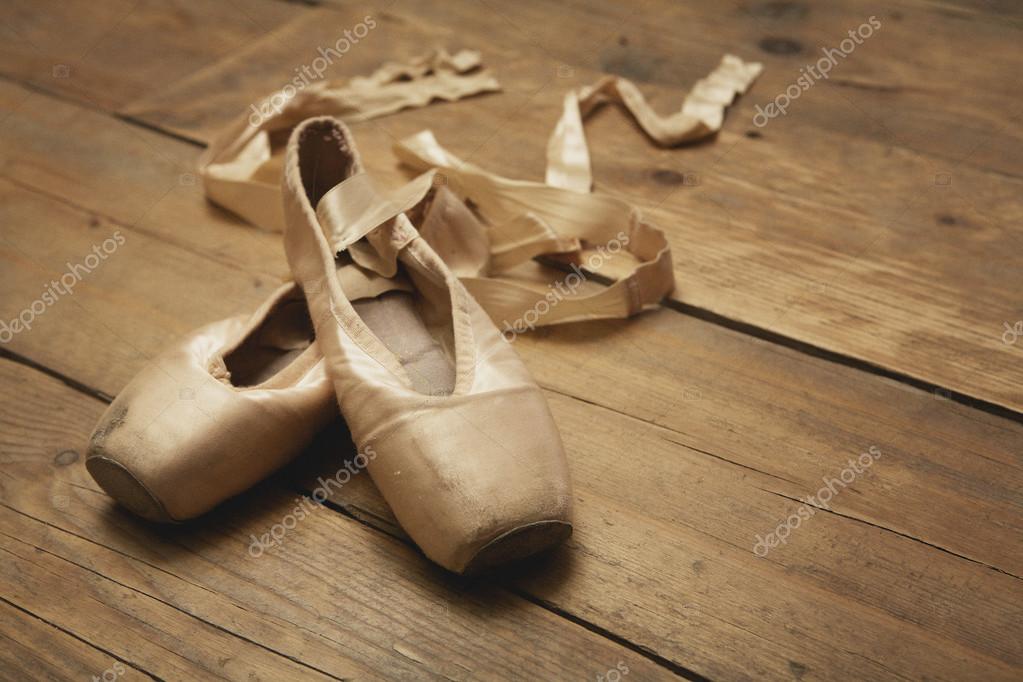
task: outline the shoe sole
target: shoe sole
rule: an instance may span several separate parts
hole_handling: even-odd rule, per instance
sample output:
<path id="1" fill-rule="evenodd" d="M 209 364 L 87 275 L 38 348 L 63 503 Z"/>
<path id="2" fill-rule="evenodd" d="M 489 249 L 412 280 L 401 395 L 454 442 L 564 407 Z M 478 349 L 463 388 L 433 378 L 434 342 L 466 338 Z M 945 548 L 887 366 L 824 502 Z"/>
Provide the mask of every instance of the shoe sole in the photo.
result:
<path id="1" fill-rule="evenodd" d="M 177 521 L 169 515 L 161 502 L 126 468 L 114 460 L 100 455 L 86 458 L 86 468 L 94 479 L 106 493 L 131 512 L 148 520 L 164 523 L 176 523 Z"/>
<path id="2" fill-rule="evenodd" d="M 462 575 L 473 575 L 501 566 L 518 561 L 556 546 L 568 538 L 572 533 L 572 524 L 564 521 L 554 520 L 546 520 L 523 525 L 506 532 L 488 543 L 475 554 L 462 571 Z"/>

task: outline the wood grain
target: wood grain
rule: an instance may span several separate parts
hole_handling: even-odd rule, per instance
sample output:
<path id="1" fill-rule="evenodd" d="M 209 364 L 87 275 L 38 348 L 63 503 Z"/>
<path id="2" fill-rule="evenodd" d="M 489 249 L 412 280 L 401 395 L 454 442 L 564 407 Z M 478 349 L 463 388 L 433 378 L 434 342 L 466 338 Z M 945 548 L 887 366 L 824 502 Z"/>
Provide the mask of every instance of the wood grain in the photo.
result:
<path id="1" fill-rule="evenodd" d="M 3 644 L 0 648 L 0 674 L 6 679 L 68 679 L 82 676 L 84 671 L 101 678 L 106 672 L 109 680 L 115 678 L 127 681 L 150 679 L 147 675 L 83 642 L 38 618 L 2 600 L 0 604 L 0 640 Z M 44 641 L 47 646 L 40 646 Z"/>
<path id="2" fill-rule="evenodd" d="M 488 1 L 484 12 L 473 3 L 407 2 L 391 6 L 393 11 L 441 26 L 457 26 L 464 35 L 487 36 L 495 23 L 505 29 L 493 41 L 543 62 L 557 62 L 594 71 L 620 74 L 640 82 L 669 87 L 660 98 L 665 112 L 678 107 L 678 94 L 713 68 L 726 51 L 765 62 L 766 68 L 746 103 L 766 105 L 801 75 L 800 68 L 818 61 L 824 48 L 837 49 L 850 32 L 873 19 L 878 28 L 846 57 L 840 57 L 829 75 L 793 104 L 790 114 L 799 113 L 798 129 L 825 138 L 833 134 L 909 149 L 958 163 L 968 156 L 967 163 L 1021 177 L 1020 159 L 1008 151 L 1022 143 L 1017 122 L 1023 109 L 1007 95 L 1015 78 L 1014 49 L 1020 34 L 1020 7 L 1011 9 L 1017 22 L 1006 21 L 988 12 L 952 12 L 928 2 L 903 2 L 891 7 L 841 0 L 830 3 L 710 1 L 679 3 L 649 0 L 629 4 L 572 0 L 552 6 L 536 0 L 528 0 L 504 7 Z M 743 105 L 735 118 L 752 128 L 753 106 Z M 983 53 L 966 54 L 962 48 L 973 42 L 985 45 Z"/>
<path id="3" fill-rule="evenodd" d="M 103 647 L 113 651 L 132 666 L 163 677 L 178 679 L 214 675 L 236 680 L 283 676 L 291 678 L 325 680 L 331 677 L 217 629 L 155 599 L 119 584 L 104 574 L 84 569 L 73 560 L 54 555 L 48 549 L 45 537 L 49 532 L 43 523 L 32 521 L 8 508 L 0 512 L 0 549 L 4 557 L 1 580 L 8 600 L 47 622 L 56 623 L 78 637 L 100 639 Z M 33 543 L 32 537 L 38 537 L 43 546 Z"/>
<path id="4" fill-rule="evenodd" d="M 829 679 L 847 675 L 885 677 L 921 670 L 960 676 L 981 669 L 992 679 L 1011 679 L 1019 665 L 1018 626 L 1019 580 L 993 577 L 988 571 L 841 517 L 816 517 L 785 550 L 766 561 L 754 559 L 747 548 L 753 529 L 768 530 L 793 509 L 791 504 L 746 482 L 748 471 L 678 448 L 664 432 L 638 438 L 623 416 L 579 414 L 578 401 L 554 398 L 553 407 L 567 434 L 588 434 L 603 446 L 568 441 L 580 492 L 578 531 L 569 549 L 516 577 L 516 581 L 560 608 L 578 603 L 591 618 L 597 609 L 611 609 L 610 624 L 643 642 L 675 647 L 690 661 L 717 675 L 768 675 L 779 678 L 794 670 Z M 258 534 L 292 508 L 294 501 L 265 485 L 197 525 L 169 533 L 152 530 L 117 510 L 96 490 L 81 466 L 53 466 L 50 460 L 79 442 L 101 406 L 31 371 L 5 363 L 10 398 L 5 399 L 6 433 L 25 433 L 25 443 L 12 435 L 6 443 L 4 503 L 54 526 L 70 530 L 71 538 L 44 528 L 48 549 L 122 583 L 156 585 L 157 595 L 200 617 L 248 629 L 253 619 L 238 624 L 239 607 L 294 621 L 296 607 L 274 597 L 283 570 L 288 576 L 288 598 L 320 601 L 317 585 L 303 578 L 319 549 L 334 547 L 380 573 L 379 538 L 357 543 L 330 524 L 327 538 L 306 536 L 305 528 L 323 514 L 303 522 L 301 534 L 289 534 L 283 547 L 265 554 L 286 563 L 261 572 L 265 562 L 239 559 L 250 533 Z M 397 550 L 398 585 L 422 570 L 441 602 L 451 595 L 437 571 Z M 649 453 L 632 467 L 607 465 L 621 450 L 599 455 L 625 432 L 635 453 Z M 83 537 L 147 565 L 91 557 L 74 537 Z M 346 575 L 345 595 L 359 592 L 346 582 L 353 578 L 334 552 L 327 552 L 328 574 Z M 223 595 L 212 603 L 189 583 Z M 42 546 L 30 529 L 18 528 L 15 534 Z M 474 595 L 470 587 L 455 585 L 454 595 Z M 816 644 L 811 652 L 800 646 L 811 634 Z M 376 660 L 377 669 L 391 669 L 392 662 Z M 656 481 L 660 495 L 650 496 L 650 481 Z M 647 496 L 636 498 L 630 492 L 645 487 Z M 279 637 L 268 638 L 276 647 L 285 645 Z M 301 660 L 308 661 L 317 653 L 305 651 Z M 336 456 L 323 475 L 339 465 Z M 308 568 L 295 575 L 298 560 Z"/>
<path id="5" fill-rule="evenodd" d="M 840 65 L 841 74 L 820 83 L 795 102 L 788 114 L 758 130 L 753 115 L 799 76 L 799 68 L 817 54 L 812 42 L 827 48 L 868 18 L 860 7 L 813 8 L 814 21 L 770 17 L 778 3 L 721 10 L 651 2 L 645 14 L 704 37 L 689 40 L 630 17 L 637 12 L 608 3 L 599 11 L 525 3 L 491 13 L 486 4 L 398 4 L 381 13 L 380 27 L 336 64 L 332 74 L 360 73 L 393 56 L 413 54 L 438 41 L 486 45 L 486 59 L 499 73 L 505 93 L 447 107 L 408 112 L 359 127 L 360 140 L 380 135 L 370 160 L 387 166 L 391 141 L 429 126 L 461 156 L 512 177 L 541 178 L 545 135 L 559 114 L 563 92 L 612 71 L 650 83 L 643 86 L 661 112 L 677 106 L 685 87 L 711 69 L 725 50 L 767 61 L 766 73 L 732 111 L 716 142 L 680 150 L 655 149 L 616 109 L 598 114 L 588 128 L 599 190 L 623 194 L 651 210 L 669 234 L 675 256 L 679 302 L 1016 411 L 1023 407 L 1018 345 L 1003 344 L 1001 334 L 1023 316 L 1014 292 L 1023 282 L 1016 256 L 1021 250 L 1023 171 L 1018 162 L 1020 108 L 1006 96 L 1016 75 L 1011 60 L 966 59 L 958 24 L 942 12 L 918 6 L 891 12 L 881 30 Z M 308 44 L 332 44 L 340 26 L 354 25 L 360 10 L 300 12 L 279 30 L 220 63 L 126 107 L 128 115 L 205 142 L 228 120 L 287 81 L 288 66 L 309 62 Z M 1007 53 L 1018 32 L 996 22 L 970 20 L 971 33 Z M 794 35 L 800 51 L 778 56 L 760 47 L 774 25 Z M 945 78 L 954 61 L 961 81 Z M 495 21 L 507 30 L 487 36 Z M 578 26 L 567 36 L 553 26 Z"/>
<path id="6" fill-rule="evenodd" d="M 578 533 L 569 549 L 533 571 L 514 578 L 515 589 L 649 648 L 668 661 L 707 676 L 782 675 L 808 669 L 823 677 L 892 675 L 974 669 L 980 664 L 994 678 L 1011 677 L 1020 660 L 1014 621 L 1020 584 L 1020 425 L 665 310 L 633 321 L 568 327 L 518 339 L 520 352 L 549 393 L 570 453 L 578 496 Z M 51 269 L 88 250 L 98 234 L 123 229 L 126 243 L 68 299 L 88 314 L 43 315 L 37 328 L 11 342 L 15 350 L 112 395 L 177 328 L 204 322 L 214 309 L 196 310 L 196 297 L 225 313 L 236 311 L 242 298 L 260 299 L 268 288 L 219 257 L 185 246 L 193 229 L 176 223 L 172 245 L 154 225 L 151 236 L 124 224 L 104 222 L 90 229 L 88 213 L 35 192 L 8 185 L 3 195 L 11 239 L 36 267 L 4 263 L 17 287 L 5 300 L 24 300 Z M 765 562 L 752 555 L 756 535 L 770 532 L 828 477 L 872 444 L 884 451 L 883 465 L 832 504 L 835 515 L 822 516 Z M 338 501 L 373 526 L 395 530 L 373 490 L 352 488 L 355 498 Z M 174 205 L 203 201 L 196 192 L 167 194 L 167 215 L 183 215 L 195 210 Z M 785 622 L 809 623 L 819 647 L 812 655 L 801 651 L 809 630 L 786 627 Z M 27 228 L 30 215 L 50 226 L 59 245 Z M 317 475 L 335 471 L 338 438 L 326 440 L 329 458 Z M 1004 525 L 963 523 L 970 516 L 997 519 Z M 240 240 L 252 230 L 234 224 Z M 140 354 L 117 359 L 125 347 Z M 916 538 L 962 556 L 948 555 Z M 665 573 L 665 566 L 690 568 Z"/>
<path id="7" fill-rule="evenodd" d="M 961 22 L 994 50 L 1010 51 L 1018 30 L 1008 23 L 919 4 L 888 12 L 880 32 L 841 64 L 842 75 L 821 83 L 761 132 L 752 125 L 753 114 L 796 78 L 816 42 L 825 48 L 867 18 L 857 5 L 811 8 L 798 3 L 702 7 L 649 3 L 644 14 L 684 30 L 663 32 L 608 3 L 595 11 L 522 4 L 493 15 L 484 5 L 387 3 L 378 28 L 327 71 L 332 75 L 362 73 L 389 57 L 413 54 L 436 42 L 486 39 L 488 63 L 498 68 L 506 93 L 453 107 L 412 112 L 365 126 L 394 139 L 429 125 L 456 151 L 500 172 L 517 177 L 541 177 L 543 143 L 507 145 L 506 139 L 531 139 L 554 123 L 564 89 L 592 81 L 605 69 L 660 86 L 644 88 L 661 110 L 678 105 L 681 89 L 711 68 L 724 50 L 766 60 L 768 68 L 750 95 L 739 101 L 717 143 L 684 150 L 654 150 L 619 113 L 598 116 L 590 128 L 598 185 L 652 208 L 671 236 L 679 282 L 677 301 L 1010 409 L 1023 408 L 1018 345 L 1003 344 L 1001 334 L 1023 316 L 1015 297 L 1020 280 L 1021 170 L 1017 162 L 1019 108 L 1005 105 L 1015 71 L 1011 61 L 968 58 L 950 46 L 962 40 Z M 267 18 L 241 13 L 215 14 L 203 5 L 185 4 L 189 24 L 230 26 L 228 38 L 219 42 L 200 32 L 182 46 L 129 44 L 125 53 L 104 54 L 103 73 L 128 78 L 119 59 L 146 62 L 157 47 L 168 66 L 146 91 L 126 82 L 84 82 L 89 93 L 132 91 L 140 95 L 121 109 L 132 117 L 204 141 L 225 122 L 290 79 L 293 69 L 316 58 L 309 45 L 330 44 L 365 13 L 360 7 L 339 11 L 257 5 Z M 761 43 L 786 35 L 799 49 L 789 54 L 766 53 Z M 950 60 L 971 88 L 949 90 Z M 145 5 L 130 13 L 159 21 L 162 10 Z M 33 30 L 61 37 L 71 22 Z M 32 70 L 16 59 L 14 77 L 31 80 Z M 570 36 L 551 31 L 556 24 L 578 27 Z M 33 85 L 68 94 L 62 85 L 33 81 Z M 110 17 L 91 18 L 97 35 Z M 507 30 L 489 36 L 495 17 Z M 274 30 L 250 35 L 256 25 Z"/>
<path id="8" fill-rule="evenodd" d="M 150 526 L 114 507 L 75 458 L 104 405 L 24 366 L 0 359 L 3 410 L 0 539 L 5 556 L 0 581 L 5 599 L 164 680 L 217 676 L 235 679 L 284 679 L 315 677 L 337 679 L 493 679 L 594 676 L 623 661 L 642 679 L 669 679 L 670 673 L 625 648 L 487 583 L 457 584 L 404 545 L 329 510 L 311 513 L 287 533 L 281 550 L 250 554 L 251 536 L 266 533 L 295 508 L 295 494 L 271 482 L 196 523 L 172 528 Z"/>
<path id="9" fill-rule="evenodd" d="M 684 443 L 796 483 L 803 492 L 870 444 L 885 444 L 904 472 L 901 487 L 874 488 L 861 499 L 841 501 L 843 511 L 1023 576 L 1019 543 L 1004 544 L 1003 527 L 962 527 L 959 517 L 981 510 L 985 518 L 996 517 L 1023 484 L 1018 472 L 1023 441 L 1021 425 L 953 404 L 942 393 L 929 394 L 769 344 L 667 310 L 621 323 L 592 324 L 550 329 L 518 338 L 519 351 L 543 386 L 675 431 Z M 278 237 L 246 227 L 209 208 L 197 187 L 178 185 L 176 164 L 186 165 L 200 150 L 147 131 L 126 132 L 124 124 L 68 104 L 50 103 L 10 118 L 10 156 L 0 174 L 33 187 L 31 192 L 11 191 L 3 209 L 8 214 L 11 284 L 0 310 L 8 319 L 38 295 L 43 285 L 117 229 L 127 235 L 122 258 L 110 258 L 49 316 L 41 314 L 31 334 L 11 340 L 12 349 L 112 396 L 168 339 L 214 319 L 254 309 L 287 271 Z M 53 238 L 34 229 L 40 215 L 62 235 L 55 253 Z M 930 491 L 947 498 L 948 516 L 935 515 Z M 56 121 L 75 120 L 74 136 L 62 134 Z M 51 154 L 43 156 L 44 143 L 67 139 Z M 369 145 L 382 145 L 380 136 L 366 129 Z M 389 178 L 401 175 L 393 166 L 381 170 Z M 1015 512 L 1007 528 L 1023 527 Z M 45 202 L 37 191 L 62 197 Z"/>
<path id="10" fill-rule="evenodd" d="M 83 0 L 11 0 L 0 6 L 0 25 L 4 39 L 0 44 L 0 74 L 97 108 L 115 109 L 130 101 L 155 92 L 270 33 L 294 13 L 286 4 L 267 0 L 247 0 L 243 3 L 204 3 L 181 0 L 115 0 L 98 4 Z"/>
<path id="11" fill-rule="evenodd" d="M 1001 343 L 1002 324 L 1019 319 L 1020 144 L 1013 55 L 1020 31 L 1018 8 L 913 0 L 877 11 L 854 2 L 596 3 L 411 3 L 313 8 L 265 0 L 248 4 L 142 3 L 7 3 L 0 12 L 0 150 L 0 320 L 20 314 L 60 275 L 115 232 L 125 244 L 4 347 L 75 385 L 76 390 L 23 365 L 0 359 L 0 547 L 7 558 L 0 572 L 0 674 L 98 675 L 120 659 L 131 676 L 197 677 L 592 678 L 625 661 L 634 679 L 702 676 L 725 679 L 1018 679 L 1023 670 L 1023 423 L 948 401 L 946 388 L 1018 411 L 1023 403 L 1018 347 Z M 158 130 L 203 143 L 226 121 L 281 84 L 369 11 L 381 24 L 329 73 L 341 77 L 441 44 L 482 48 L 506 92 L 360 124 L 355 131 L 372 171 L 391 183 L 407 178 L 388 151 L 394 139 L 430 126 L 454 152 L 508 176 L 541 178 L 544 137 L 558 114 L 561 93 L 607 72 L 626 74 L 665 112 L 727 51 L 767 62 L 765 75 L 731 112 L 717 140 L 683 150 L 656 150 L 617 110 L 600 111 L 588 125 L 599 191 L 618 192 L 650 210 L 671 235 L 684 310 L 716 315 L 942 387 L 930 393 L 666 309 L 634 320 L 551 329 L 518 338 L 516 346 L 543 387 L 566 440 L 577 493 L 576 535 L 554 554 L 481 582 L 455 581 L 411 549 L 368 477 L 357 477 L 320 510 L 257 560 L 246 555 L 250 535 L 265 532 L 338 466 L 350 447 L 343 427 L 335 425 L 289 470 L 189 527 L 156 530 L 113 507 L 76 460 L 105 397 L 114 394 L 167 340 L 212 319 L 254 308 L 287 272 L 278 236 L 256 231 L 204 202 L 193 171 L 201 147 Z M 798 68 L 876 11 L 885 27 L 781 117 L 758 130 L 751 117 L 798 75 Z M 754 545 L 869 446 L 882 457 L 764 559 L 753 555 Z"/>

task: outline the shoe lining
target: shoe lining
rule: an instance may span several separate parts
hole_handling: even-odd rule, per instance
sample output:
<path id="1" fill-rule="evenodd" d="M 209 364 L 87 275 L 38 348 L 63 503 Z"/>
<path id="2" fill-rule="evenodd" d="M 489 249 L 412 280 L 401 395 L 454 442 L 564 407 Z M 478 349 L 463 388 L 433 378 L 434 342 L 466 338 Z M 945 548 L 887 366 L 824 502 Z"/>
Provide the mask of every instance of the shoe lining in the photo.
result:
<path id="1" fill-rule="evenodd" d="M 426 322 L 417 301 L 418 296 L 402 291 L 383 292 L 379 297 L 352 302 L 353 306 L 364 322 L 398 360 L 405 370 L 415 390 L 428 395 L 448 395 L 454 390 L 455 378 L 455 366 L 452 355 L 436 337 L 436 328 L 432 329 Z"/>
<path id="2" fill-rule="evenodd" d="M 454 391 L 456 372 L 454 337 L 450 295 L 445 285 L 437 283 L 428 273 L 420 272 L 416 264 L 401 264 L 395 279 L 395 289 L 400 289 L 399 282 L 412 282 L 411 291 L 391 290 L 374 296 L 360 297 L 360 292 L 350 291 L 345 292 L 362 321 L 395 357 L 404 369 L 414 389 L 428 395 L 448 395 Z M 312 206 L 316 207 L 324 194 L 357 171 L 356 159 L 341 130 L 327 122 L 308 126 L 303 132 L 299 160 L 302 183 Z M 346 280 L 340 269 L 360 267 L 343 253 L 337 257 L 340 282 Z"/>
<path id="3" fill-rule="evenodd" d="M 313 341 L 315 334 L 301 290 L 297 290 L 292 295 L 278 302 L 270 311 L 258 327 L 254 330 L 234 349 L 222 358 L 229 373 L 231 384 L 237 387 L 255 386 L 266 382 L 290 365 Z"/>
<path id="4" fill-rule="evenodd" d="M 300 173 L 304 188 L 312 207 L 317 206 L 321 198 L 332 188 L 355 173 L 356 159 L 343 134 L 339 129 L 327 123 L 310 125 L 304 130 L 300 143 L 303 151 L 299 156 Z"/>

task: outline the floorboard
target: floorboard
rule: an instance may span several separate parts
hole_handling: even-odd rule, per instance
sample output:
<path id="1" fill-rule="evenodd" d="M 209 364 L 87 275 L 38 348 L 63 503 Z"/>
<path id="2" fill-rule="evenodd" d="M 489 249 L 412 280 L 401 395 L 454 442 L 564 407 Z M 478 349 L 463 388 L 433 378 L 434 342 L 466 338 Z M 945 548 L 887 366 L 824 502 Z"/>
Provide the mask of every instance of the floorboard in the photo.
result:
<path id="1" fill-rule="evenodd" d="M 866 20 L 868 12 L 853 6 L 805 9 L 804 19 L 772 19 L 734 4 L 725 10 L 652 2 L 649 14 L 706 38 L 692 40 L 626 19 L 613 2 L 596 12 L 562 6 L 556 25 L 579 26 L 570 38 L 543 28 L 544 6 L 527 3 L 493 13 L 485 3 L 387 4 L 378 28 L 335 65 L 338 76 L 362 73 L 391 56 L 413 54 L 436 42 L 460 43 L 445 26 L 461 26 L 468 45 L 497 21 L 503 29 L 485 41 L 487 62 L 497 70 L 506 92 L 455 106 L 410 112 L 367 124 L 384 142 L 372 159 L 389 159 L 385 149 L 394 140 L 428 126 L 459 155 L 512 177 L 541 178 L 545 135 L 557 118 L 564 90 L 594 82 L 604 70 L 638 79 L 660 112 L 677 107 L 685 88 L 712 68 L 726 50 L 766 62 L 765 73 L 747 96 L 741 98 L 715 142 L 681 150 L 655 149 L 619 111 L 601 112 L 588 127 L 598 189 L 623 194 L 650 210 L 670 235 L 679 285 L 673 297 L 682 303 L 1014 411 L 1023 409 L 1018 345 L 1001 341 L 1023 313 L 1013 295 L 1023 276 L 1012 257 L 1021 250 L 1023 170 L 1019 163 L 1021 104 L 1005 95 L 1014 83 L 1013 47 L 1020 31 L 1011 24 L 956 17 L 918 4 L 883 14 L 883 28 L 836 67 L 836 78 L 822 81 L 793 103 L 789 113 L 758 129 L 753 117 L 800 75 L 800 68 Z M 310 60 L 308 45 L 332 45 L 341 26 L 353 25 L 362 14 L 351 8 L 297 13 L 288 24 L 204 70 L 125 107 L 126 115 L 205 142 L 227 121 L 288 81 L 288 69 L 272 65 L 302 65 Z M 796 53 L 778 55 L 762 45 L 788 41 L 801 46 Z M 992 49 L 971 56 L 963 36 L 985 41 Z M 510 138 L 534 143 L 508 145 Z"/>
<path id="2" fill-rule="evenodd" d="M 886 668 L 905 674 L 932 666 L 935 674 L 959 660 L 972 667 L 987 659 L 993 677 L 1005 676 L 1021 656 L 1012 619 L 1021 592 L 1018 508 L 1022 425 L 664 310 L 637 320 L 554 329 L 516 342 L 531 369 L 547 389 L 569 450 L 577 491 L 577 533 L 565 557 L 517 579 L 515 587 L 536 600 L 625 638 L 675 665 L 709 676 L 782 674 L 791 661 L 807 669 L 870 677 Z M 260 299 L 269 287 L 216 259 L 125 226 L 90 227 L 88 214 L 29 189 L 8 185 L 1 203 L 11 225 L 28 225 L 31 215 L 51 226 L 50 235 L 20 228 L 9 238 L 20 250 L 6 267 L 12 282 L 25 284 L 4 300 L 24 300 L 37 284 L 115 227 L 126 241 L 65 303 L 75 305 L 11 341 L 14 350 L 111 395 L 182 326 L 194 326 L 218 313 L 196 309 L 195 299 L 233 313 L 242 298 Z M 753 555 L 758 534 L 767 534 L 854 457 L 872 446 L 883 453 L 874 470 L 858 480 L 792 542 L 763 560 Z M 374 491 L 354 488 L 357 501 L 337 500 L 370 526 L 394 532 Z M 934 617 L 934 599 L 922 604 L 914 593 L 891 591 L 914 575 L 936 581 L 924 589 L 958 614 L 954 621 Z M 819 648 L 814 656 L 795 656 L 808 632 L 781 626 L 765 615 L 783 613 L 800 623 L 813 623 Z M 332 438 L 318 474 L 331 475 L 338 467 L 338 438 Z M 979 515 L 1001 522 L 979 528 L 963 520 Z M 658 377 L 637 393 L 634 376 Z M 956 587 L 973 579 L 979 587 L 968 596 Z M 884 651 L 868 665 L 857 652 Z M 686 610 L 696 604 L 707 610 L 701 621 Z"/>
<path id="3" fill-rule="evenodd" d="M 44 2 L 10 1 L 0 11 L 0 318 L 10 321 L 105 239 L 119 239 L 119 248 L 0 349 L 0 677 L 167 679 L 592 679 L 626 668 L 630 679 L 1019 679 L 1023 666 L 1023 344 L 1004 343 L 1002 333 L 1019 318 L 1022 163 L 1015 58 L 1023 21 L 1015 4 L 916 0 L 875 8 L 855 2 L 522 2 L 279 2 Z M 343 424 L 335 424 L 290 468 L 194 524 L 160 529 L 131 518 L 98 490 L 80 462 L 89 431 L 110 398 L 171 339 L 206 322 L 251 310 L 288 274 L 278 235 L 258 231 L 203 200 L 195 159 L 221 125 L 279 86 L 369 12 L 379 25 L 327 72 L 333 77 L 365 73 L 387 59 L 420 53 L 435 45 L 480 48 L 505 91 L 354 125 L 369 170 L 390 184 L 408 179 L 389 150 L 395 140 L 429 126 L 457 154 L 510 177 L 542 177 L 544 143 L 565 91 L 612 72 L 634 79 L 662 113 L 677 107 L 686 88 L 728 52 L 765 62 L 765 74 L 731 111 L 717 139 L 684 149 L 657 149 L 616 109 L 601 110 L 587 126 L 598 191 L 621 194 L 654 215 L 672 242 L 679 290 L 663 308 L 632 320 L 552 327 L 518 337 L 515 345 L 546 393 L 568 451 L 576 491 L 576 534 L 553 554 L 479 581 L 457 579 L 432 566 L 408 541 L 368 477 L 357 476 L 276 545 L 251 557 L 250 543 L 308 497 L 353 452 Z M 759 128 L 752 118 L 810 63 L 873 15 L 883 26 L 779 117 Z M 874 459 L 825 504 L 805 502 L 865 451 Z M 757 541 L 800 510 L 809 517 L 781 544 L 759 557 Z"/>
<path id="4" fill-rule="evenodd" d="M 266 533 L 296 507 L 296 494 L 272 481 L 192 525 L 154 528 L 112 505 L 87 474 L 78 457 L 84 437 L 106 405 L 20 364 L 0 359 L 3 412 L 0 542 L 5 558 L 0 579 L 4 597 L 14 605 L 162 680 L 221 676 L 230 679 L 500 679 L 598 674 L 622 661 L 644 679 L 670 679 L 675 675 L 635 652 L 491 584 L 458 583 L 399 542 L 330 510 L 313 511 L 287 532 L 282 549 L 260 553 L 251 538 Z M 44 649 L 49 638 L 34 643 Z"/>

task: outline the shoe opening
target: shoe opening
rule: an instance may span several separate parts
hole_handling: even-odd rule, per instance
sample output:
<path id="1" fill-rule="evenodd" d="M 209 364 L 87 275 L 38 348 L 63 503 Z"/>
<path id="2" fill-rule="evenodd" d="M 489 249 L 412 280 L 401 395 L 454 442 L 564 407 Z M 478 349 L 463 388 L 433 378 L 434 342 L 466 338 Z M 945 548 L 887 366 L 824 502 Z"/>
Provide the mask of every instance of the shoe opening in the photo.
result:
<path id="1" fill-rule="evenodd" d="M 315 207 L 328 191 L 357 172 L 358 161 L 356 153 L 349 145 L 347 137 L 337 123 L 331 120 L 318 120 L 310 123 L 303 129 L 300 139 L 299 169 L 304 188 L 311 205 Z"/>
<path id="2" fill-rule="evenodd" d="M 233 349 L 225 355 L 223 359 L 231 384 L 237 387 L 247 387 L 266 383 L 289 367 L 312 343 L 315 337 L 314 330 L 302 292 L 297 288 L 276 302 L 258 326 L 254 329 Z"/>

